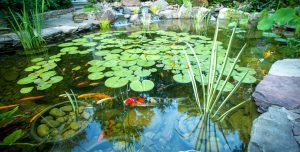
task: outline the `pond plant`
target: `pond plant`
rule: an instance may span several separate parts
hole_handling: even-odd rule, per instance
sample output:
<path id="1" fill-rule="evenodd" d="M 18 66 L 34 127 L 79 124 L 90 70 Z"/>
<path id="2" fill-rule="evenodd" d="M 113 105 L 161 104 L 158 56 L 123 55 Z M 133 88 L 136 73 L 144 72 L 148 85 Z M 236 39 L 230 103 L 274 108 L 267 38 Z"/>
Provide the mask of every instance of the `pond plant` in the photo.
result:
<path id="1" fill-rule="evenodd" d="M 14 31 L 20 40 L 21 43 L 25 51 L 29 51 L 41 49 L 41 47 L 45 45 L 45 40 L 43 39 L 42 32 L 44 20 L 43 16 L 45 5 L 45 1 L 41 0 L 41 8 L 39 5 L 40 0 L 35 0 L 35 10 L 29 13 L 29 11 L 26 7 L 26 0 L 24 0 L 23 3 L 23 9 L 22 14 L 15 13 L 10 10 L 11 15 L 12 19 L 9 20 Z"/>
<path id="2" fill-rule="evenodd" d="M 191 52 L 194 56 L 198 69 L 193 67 L 190 58 L 186 52 L 188 51 L 184 51 L 187 62 L 189 68 L 188 73 L 191 80 L 194 92 L 195 99 L 199 107 L 199 110 L 206 116 L 210 118 L 214 118 L 229 99 L 233 95 L 240 85 L 245 78 L 249 71 L 248 70 L 243 73 L 235 86 L 228 90 L 230 92 L 224 100 L 221 100 L 221 103 L 218 103 L 223 91 L 226 90 L 227 85 L 234 69 L 238 61 L 240 56 L 246 47 L 246 43 L 235 58 L 233 64 L 228 64 L 228 58 L 231 48 L 233 37 L 236 29 L 234 29 L 230 38 L 229 44 L 225 54 L 225 57 L 220 61 L 217 56 L 218 48 L 217 44 L 218 30 L 218 19 L 217 23 L 211 51 L 209 68 L 208 69 L 208 73 L 204 74 L 201 70 L 205 67 L 202 67 L 195 51 L 191 46 L 191 45 L 187 43 Z M 199 73 L 201 82 L 202 89 L 203 103 L 201 103 L 197 86 L 195 78 L 196 77 L 195 72 Z M 247 100 L 235 106 L 230 109 L 222 114 L 217 120 L 222 120 L 232 111 L 243 104 L 249 100 Z M 226 76 L 225 80 L 222 80 L 224 73 L 225 69 L 227 69 Z M 219 65 L 221 67 L 219 71 L 216 70 Z M 207 82 L 205 80 L 207 76 Z"/>
<path id="3" fill-rule="evenodd" d="M 100 29 L 103 30 L 109 30 L 110 28 L 110 20 L 106 19 L 104 19 L 100 21 Z"/>

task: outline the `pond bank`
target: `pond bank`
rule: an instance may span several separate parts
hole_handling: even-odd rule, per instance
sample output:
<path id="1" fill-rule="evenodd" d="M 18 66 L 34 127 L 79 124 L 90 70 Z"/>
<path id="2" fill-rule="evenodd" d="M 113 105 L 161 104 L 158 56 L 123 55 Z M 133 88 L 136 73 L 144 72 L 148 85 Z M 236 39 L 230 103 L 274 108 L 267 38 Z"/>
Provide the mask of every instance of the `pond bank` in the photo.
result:
<path id="1" fill-rule="evenodd" d="M 248 148 L 249 151 L 270 151 L 274 152 L 289 151 L 293 152 L 300 151 L 300 100 L 299 96 L 300 90 L 300 59 L 286 59 L 277 61 L 273 64 L 268 74 L 264 78 L 257 86 L 255 91 L 252 96 L 253 96 L 256 103 L 259 107 L 259 112 L 266 112 L 254 120 L 251 133 L 251 139 Z"/>

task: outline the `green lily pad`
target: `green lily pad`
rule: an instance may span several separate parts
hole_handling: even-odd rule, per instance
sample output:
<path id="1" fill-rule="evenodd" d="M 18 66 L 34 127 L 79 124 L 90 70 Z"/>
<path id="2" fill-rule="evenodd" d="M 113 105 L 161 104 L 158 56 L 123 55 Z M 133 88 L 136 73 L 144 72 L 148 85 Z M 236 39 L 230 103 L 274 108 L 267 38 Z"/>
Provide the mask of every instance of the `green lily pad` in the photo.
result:
<path id="1" fill-rule="evenodd" d="M 98 56 L 105 56 L 111 53 L 108 51 L 106 51 L 102 50 L 104 51 L 99 51 L 95 52 L 95 55 Z"/>
<path id="2" fill-rule="evenodd" d="M 110 51 L 112 52 L 110 53 L 120 53 L 124 51 L 121 49 L 114 49 Z"/>
<path id="3" fill-rule="evenodd" d="M 74 43 L 70 42 L 66 42 L 68 43 L 63 43 L 58 45 L 58 47 L 67 47 L 74 46 Z"/>
<path id="4" fill-rule="evenodd" d="M 66 52 L 77 51 L 78 47 L 66 47 L 62 49 L 61 48 L 60 52 Z"/>
<path id="5" fill-rule="evenodd" d="M 135 54 L 123 54 L 120 58 L 121 60 L 130 61 L 135 60 L 139 58 L 139 55 Z"/>
<path id="6" fill-rule="evenodd" d="M 30 93 L 33 89 L 35 87 L 25 87 L 27 88 L 22 88 L 20 91 L 20 93 L 25 94 Z"/>
<path id="7" fill-rule="evenodd" d="M 98 60 L 92 60 L 87 63 L 88 64 L 89 64 L 93 66 L 99 66 L 103 65 L 104 61 Z"/>
<path id="8" fill-rule="evenodd" d="M 136 64 L 138 62 L 134 60 L 135 61 L 121 61 L 120 60 L 119 65 L 125 67 L 130 67 Z"/>
<path id="9" fill-rule="evenodd" d="M 34 58 L 36 59 L 32 59 L 31 62 L 39 62 L 44 60 L 44 58 Z"/>
<path id="10" fill-rule="evenodd" d="M 118 54 L 109 54 L 104 57 L 105 61 L 106 60 L 119 59 L 120 55 Z"/>
<path id="11" fill-rule="evenodd" d="M 89 43 L 85 43 L 81 46 L 88 47 L 92 47 L 97 45 L 99 43 L 95 42 L 87 42 Z"/>
<path id="12" fill-rule="evenodd" d="M 242 82 L 243 83 L 251 84 L 256 82 L 256 78 L 252 76 L 248 73 L 245 77 Z M 242 78 L 244 74 L 245 73 L 241 73 L 233 75 L 233 79 L 237 81 L 240 81 Z"/>
<path id="13" fill-rule="evenodd" d="M 233 90 L 234 89 L 234 85 L 229 82 L 228 81 L 223 89 L 224 92 L 229 92 Z M 220 91 L 225 82 L 226 81 L 222 80 L 219 82 L 218 88 L 217 86 L 217 90 L 219 90 Z"/>
<path id="14" fill-rule="evenodd" d="M 18 80 L 17 84 L 22 85 L 33 83 L 36 79 L 37 78 L 33 76 L 30 76 L 23 78 L 19 80 Z"/>
<path id="15" fill-rule="evenodd" d="M 31 67 L 27 67 L 24 71 L 31 72 L 35 70 L 37 70 L 41 68 L 41 66 L 29 66 Z"/>
<path id="16" fill-rule="evenodd" d="M 176 82 L 181 83 L 190 83 L 191 81 L 190 76 L 186 74 L 182 75 L 183 74 L 177 74 L 173 76 L 173 78 Z"/>
<path id="17" fill-rule="evenodd" d="M 104 75 L 106 77 L 110 77 L 114 76 L 114 72 L 112 71 L 107 71 L 109 72 L 105 72 Z"/>
<path id="18" fill-rule="evenodd" d="M 114 67 L 118 65 L 119 61 L 115 60 L 110 60 L 108 61 L 103 64 L 103 66 L 108 67 Z"/>
<path id="19" fill-rule="evenodd" d="M 151 72 L 148 70 L 138 70 L 134 72 L 135 75 L 141 77 L 146 77 L 151 75 Z"/>
<path id="20" fill-rule="evenodd" d="M 108 78 L 105 82 L 105 86 L 107 87 L 114 88 L 119 88 L 124 86 L 127 85 L 128 81 L 128 79 L 124 78 L 114 77 L 110 77 L 112 78 Z"/>
<path id="21" fill-rule="evenodd" d="M 81 69 L 81 66 L 77 66 L 73 68 L 72 67 L 72 71 L 77 71 Z"/>
<path id="22" fill-rule="evenodd" d="M 93 67 L 88 68 L 88 71 L 91 72 L 100 72 L 105 70 L 105 67 L 91 66 Z"/>
<path id="23" fill-rule="evenodd" d="M 37 87 L 37 90 L 45 90 L 51 87 L 52 85 L 52 83 L 44 82 L 40 83 L 39 83 Z"/>
<path id="24" fill-rule="evenodd" d="M 155 61 L 151 61 L 141 60 L 137 62 L 138 65 L 144 67 L 150 67 L 154 65 L 155 63 Z"/>
<path id="25" fill-rule="evenodd" d="M 150 60 L 154 61 L 162 59 L 161 58 L 161 56 L 159 55 L 151 55 L 143 54 L 139 57 L 143 60 Z"/>
<path id="26" fill-rule="evenodd" d="M 88 75 L 88 79 L 93 80 L 99 80 L 103 78 L 104 78 L 104 76 L 102 72 L 96 72 L 92 73 Z"/>
<path id="27" fill-rule="evenodd" d="M 136 80 L 130 83 L 130 87 L 133 91 L 140 92 L 144 92 L 152 90 L 154 87 L 154 83 L 152 81 L 148 80 L 143 80 L 142 82 L 138 80 Z"/>
<path id="28" fill-rule="evenodd" d="M 51 77 L 49 81 L 49 83 L 57 83 L 63 80 L 63 77 L 61 76 L 53 76 L 55 77 Z"/>

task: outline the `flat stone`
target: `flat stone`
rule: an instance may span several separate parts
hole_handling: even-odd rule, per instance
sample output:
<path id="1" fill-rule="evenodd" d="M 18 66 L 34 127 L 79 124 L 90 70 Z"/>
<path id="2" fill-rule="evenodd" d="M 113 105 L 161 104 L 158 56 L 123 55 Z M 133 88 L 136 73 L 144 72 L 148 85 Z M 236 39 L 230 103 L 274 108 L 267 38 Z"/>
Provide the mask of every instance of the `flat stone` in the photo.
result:
<path id="1" fill-rule="evenodd" d="M 73 33 L 79 28 L 76 26 L 75 26 L 63 25 L 65 26 L 54 27 L 59 30 L 61 30 L 64 34 L 68 34 Z"/>
<path id="2" fill-rule="evenodd" d="M 251 95 L 253 96 L 256 103 L 264 112 L 267 108 L 272 105 L 277 105 L 283 107 L 284 107 L 289 110 L 297 109 L 300 108 L 300 99 L 299 95 L 300 91 L 300 77 L 292 77 L 278 76 L 270 75 L 270 74 L 264 77 L 264 78 L 257 86 L 254 93 Z"/>
<path id="3" fill-rule="evenodd" d="M 140 6 L 141 4 L 139 0 L 121 0 L 122 5 L 127 6 Z"/>
<path id="4" fill-rule="evenodd" d="M 163 10 L 165 11 L 160 11 L 159 13 L 159 17 L 163 19 L 169 19 L 178 18 L 178 14 L 177 10 Z"/>
<path id="5" fill-rule="evenodd" d="M 281 152 L 285 151 L 294 152 L 299 152 L 300 150 L 299 146 L 296 141 L 293 135 L 291 123 L 287 118 L 287 116 L 285 112 L 284 112 L 282 108 L 272 106 L 268 110 L 268 112 L 264 113 L 254 120 L 251 133 L 251 137 L 248 149 L 249 152 Z"/>
<path id="6" fill-rule="evenodd" d="M 296 136 L 300 136 L 300 122 L 294 122 L 293 125 L 293 129 L 292 127 L 293 131 L 293 135 Z"/>
<path id="7" fill-rule="evenodd" d="M 300 77 L 300 59 L 283 59 L 285 60 L 280 60 L 275 62 L 272 66 L 269 72 L 269 74 L 275 75 L 278 76 L 298 77 Z"/>
<path id="8" fill-rule="evenodd" d="M 59 29 L 55 28 L 45 28 L 47 29 L 43 29 L 42 34 L 44 38 L 46 38 L 53 37 L 53 36 L 61 34 L 63 32 Z"/>

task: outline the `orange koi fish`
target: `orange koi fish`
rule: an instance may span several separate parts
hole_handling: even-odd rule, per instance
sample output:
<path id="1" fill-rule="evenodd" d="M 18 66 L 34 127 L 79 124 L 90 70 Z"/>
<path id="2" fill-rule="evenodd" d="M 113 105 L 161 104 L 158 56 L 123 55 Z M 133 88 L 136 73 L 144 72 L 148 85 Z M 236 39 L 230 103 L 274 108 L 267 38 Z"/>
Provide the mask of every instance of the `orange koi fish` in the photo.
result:
<path id="1" fill-rule="evenodd" d="M 89 81 L 83 81 L 85 82 L 81 82 L 76 85 L 76 87 L 81 87 L 89 85 Z"/>
<path id="2" fill-rule="evenodd" d="M 12 108 L 20 105 L 18 104 L 13 104 L 15 105 L 2 106 L 0 106 L 0 110 L 2 110 Z"/>
<path id="3" fill-rule="evenodd" d="M 83 94 L 78 96 L 79 100 L 81 98 L 92 98 L 96 100 L 107 98 L 111 98 L 112 97 L 103 93 L 86 93 L 88 94 Z"/>
<path id="4" fill-rule="evenodd" d="M 101 142 L 102 140 L 105 136 L 104 132 L 100 134 L 98 138 L 98 142 Z"/>
<path id="5" fill-rule="evenodd" d="M 268 51 L 264 53 L 264 58 L 266 59 L 270 57 L 272 53 L 269 49 Z"/>
<path id="6" fill-rule="evenodd" d="M 39 112 L 33 116 L 30 120 L 30 124 L 31 123 L 43 112 L 41 111 Z"/>
<path id="7" fill-rule="evenodd" d="M 19 101 L 25 101 L 32 100 L 36 100 L 46 97 L 44 95 L 42 96 L 33 96 L 21 98 Z"/>

